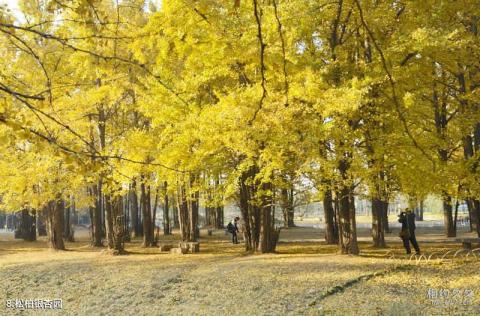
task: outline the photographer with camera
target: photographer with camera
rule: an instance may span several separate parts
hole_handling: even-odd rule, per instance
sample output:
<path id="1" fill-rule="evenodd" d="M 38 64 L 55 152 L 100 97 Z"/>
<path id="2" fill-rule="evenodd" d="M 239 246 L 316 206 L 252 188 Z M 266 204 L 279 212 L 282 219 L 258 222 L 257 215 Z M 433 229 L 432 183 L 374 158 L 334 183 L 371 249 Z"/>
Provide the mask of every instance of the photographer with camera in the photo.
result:
<path id="1" fill-rule="evenodd" d="M 399 236 L 402 240 L 407 254 L 411 254 L 410 242 L 411 242 L 418 256 L 420 254 L 420 250 L 415 236 L 415 214 L 408 208 L 406 208 L 405 211 L 400 213 L 398 221 L 402 224 L 402 227 Z"/>

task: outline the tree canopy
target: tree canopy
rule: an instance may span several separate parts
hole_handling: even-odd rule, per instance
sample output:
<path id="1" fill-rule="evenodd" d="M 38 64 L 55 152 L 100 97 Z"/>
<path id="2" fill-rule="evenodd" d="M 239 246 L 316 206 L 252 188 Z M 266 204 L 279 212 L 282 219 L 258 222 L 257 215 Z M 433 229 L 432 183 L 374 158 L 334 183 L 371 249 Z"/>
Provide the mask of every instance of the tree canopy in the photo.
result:
<path id="1" fill-rule="evenodd" d="M 163 0 L 156 5 L 143 0 L 87 1 L 20 0 L 21 17 L 0 6 L 0 183 L 1 208 L 7 210 L 40 209 L 53 200 L 75 197 L 80 205 L 91 206 L 95 200 L 88 188 L 95 186 L 111 199 L 126 193 L 133 180 L 155 189 L 169 183 L 166 194 L 177 194 L 183 186 L 190 201 L 215 189 L 212 206 L 238 200 L 245 218 L 262 217 L 263 224 L 276 191 L 311 182 L 323 198 L 330 191 L 339 201 L 339 231 L 342 252 L 357 253 L 353 197 L 362 194 L 384 202 L 401 193 L 420 200 L 433 193 L 443 198 L 447 229 L 452 217 L 452 198 L 470 201 L 478 220 L 480 213 L 480 151 L 479 38 L 480 8 L 478 1 L 370 1 L 360 0 L 312 1 L 252 0 L 212 1 Z"/>

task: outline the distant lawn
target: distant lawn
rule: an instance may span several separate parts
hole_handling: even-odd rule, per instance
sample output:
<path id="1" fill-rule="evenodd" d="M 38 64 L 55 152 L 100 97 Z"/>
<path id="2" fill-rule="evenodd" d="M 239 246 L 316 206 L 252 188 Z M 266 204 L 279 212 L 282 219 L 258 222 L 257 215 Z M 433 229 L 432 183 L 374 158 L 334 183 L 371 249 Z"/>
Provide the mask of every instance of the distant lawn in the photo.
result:
<path id="1" fill-rule="evenodd" d="M 302 218 L 298 217 L 295 218 L 295 222 L 299 225 L 303 223 L 309 223 L 307 224 L 318 223 L 323 222 L 323 217 L 319 216 L 310 216 L 306 217 Z M 433 213 L 429 212 L 424 214 L 424 221 L 443 221 L 443 213 Z M 356 214 L 356 223 L 366 223 L 370 224 L 372 221 L 371 215 L 364 215 Z M 389 222 L 397 223 L 397 215 L 393 214 L 389 214 Z M 460 213 L 458 218 L 468 216 L 468 214 Z"/>

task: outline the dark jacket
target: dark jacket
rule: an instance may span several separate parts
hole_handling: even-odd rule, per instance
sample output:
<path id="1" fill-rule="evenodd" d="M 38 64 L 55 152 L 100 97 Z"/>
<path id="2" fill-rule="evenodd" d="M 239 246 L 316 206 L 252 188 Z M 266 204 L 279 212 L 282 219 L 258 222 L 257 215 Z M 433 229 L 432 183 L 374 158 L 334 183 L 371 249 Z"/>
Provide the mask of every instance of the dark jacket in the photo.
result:
<path id="1" fill-rule="evenodd" d="M 398 220 L 402 225 L 402 231 L 408 231 L 410 235 L 413 235 L 415 231 L 415 214 L 413 213 L 408 213 L 402 212 L 399 216 L 399 220 Z"/>
<path id="2" fill-rule="evenodd" d="M 238 232 L 238 228 L 237 223 L 236 221 L 233 225 L 230 221 L 227 226 L 227 231 L 231 233 L 235 233 Z"/>

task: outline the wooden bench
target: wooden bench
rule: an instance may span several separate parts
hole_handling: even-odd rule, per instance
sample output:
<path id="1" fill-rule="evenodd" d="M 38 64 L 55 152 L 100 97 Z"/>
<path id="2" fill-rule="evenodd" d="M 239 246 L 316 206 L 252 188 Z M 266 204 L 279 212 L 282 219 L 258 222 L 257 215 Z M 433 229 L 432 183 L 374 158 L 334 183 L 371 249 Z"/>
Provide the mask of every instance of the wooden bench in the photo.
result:
<path id="1" fill-rule="evenodd" d="M 458 238 L 454 240 L 457 242 L 462 243 L 463 248 L 466 249 L 471 250 L 472 248 L 472 243 L 479 243 L 480 245 L 480 238 Z"/>

